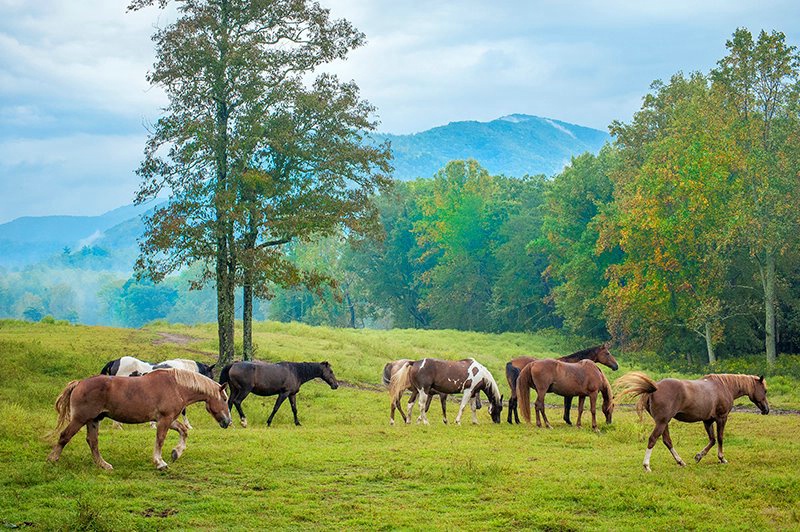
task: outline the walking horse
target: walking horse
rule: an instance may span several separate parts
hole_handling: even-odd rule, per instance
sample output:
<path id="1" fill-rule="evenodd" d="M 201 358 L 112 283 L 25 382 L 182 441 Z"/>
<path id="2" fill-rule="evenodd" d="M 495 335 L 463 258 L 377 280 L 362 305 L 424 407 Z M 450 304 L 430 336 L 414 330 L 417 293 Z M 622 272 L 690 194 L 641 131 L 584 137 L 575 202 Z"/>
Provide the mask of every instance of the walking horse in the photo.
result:
<path id="1" fill-rule="evenodd" d="M 447 394 L 464 393 L 455 422 L 459 424 L 467 403 L 471 405 L 473 423 L 477 423 L 476 406 L 475 401 L 481 390 L 486 394 L 489 401 L 488 411 L 493 422 L 499 423 L 503 400 L 496 382 L 489 371 L 472 358 L 454 361 L 426 358 L 415 362 L 407 362 L 391 377 L 389 391 L 392 404 L 398 404 L 405 390 L 410 389 L 415 390 L 419 395 L 420 416 L 418 420 L 428 425 L 427 413 L 428 397 L 434 393 Z M 413 403 L 409 403 L 406 423 L 410 423 Z"/>

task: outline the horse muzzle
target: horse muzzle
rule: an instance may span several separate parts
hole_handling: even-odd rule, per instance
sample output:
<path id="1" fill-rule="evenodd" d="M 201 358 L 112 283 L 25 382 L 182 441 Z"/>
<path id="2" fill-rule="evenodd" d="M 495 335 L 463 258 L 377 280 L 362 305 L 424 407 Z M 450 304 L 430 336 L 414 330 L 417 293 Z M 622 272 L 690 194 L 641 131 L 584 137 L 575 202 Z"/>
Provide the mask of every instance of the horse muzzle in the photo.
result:
<path id="1" fill-rule="evenodd" d="M 768 403 L 763 405 L 758 405 L 761 411 L 761 414 L 764 415 L 768 415 L 770 410 Z"/>
<path id="2" fill-rule="evenodd" d="M 227 417 L 219 421 L 219 423 L 220 427 L 224 429 L 228 427 L 232 422 L 231 418 Z"/>

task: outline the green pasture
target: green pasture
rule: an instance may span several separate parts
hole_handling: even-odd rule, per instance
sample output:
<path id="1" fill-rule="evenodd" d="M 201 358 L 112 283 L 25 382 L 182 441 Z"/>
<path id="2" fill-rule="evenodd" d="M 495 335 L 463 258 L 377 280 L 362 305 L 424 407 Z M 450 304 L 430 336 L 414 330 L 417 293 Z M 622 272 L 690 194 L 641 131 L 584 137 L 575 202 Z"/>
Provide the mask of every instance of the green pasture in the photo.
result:
<path id="1" fill-rule="evenodd" d="M 179 357 L 213 360 L 215 328 L 156 325 L 140 330 L 7 322 L 0 322 L 0 526 L 71 530 L 178 529 L 540 529 L 544 530 L 625 529 L 800 529 L 799 416 L 795 414 L 762 416 L 744 412 L 732 413 L 725 436 L 727 465 L 718 465 L 712 452 L 699 465 L 690 460 L 706 441 L 703 426 L 673 423 L 671 431 L 677 450 L 690 465 L 679 469 L 661 443 L 653 453 L 651 475 L 642 471 L 641 462 L 652 423 L 648 417 L 641 424 L 629 406 L 619 406 L 612 426 L 601 423 L 601 433 L 564 426 L 558 409 L 548 412 L 554 429 L 491 424 L 485 410 L 479 412 L 480 425 L 441 425 L 438 404 L 431 406 L 431 426 L 388 425 L 388 400 L 378 383 L 384 362 L 401 357 L 475 357 L 492 371 L 507 397 L 503 366 L 510 357 L 525 354 L 548 356 L 564 354 L 579 347 L 556 335 L 501 334 L 494 335 L 448 331 L 390 331 L 344 330 L 272 323 L 256 324 L 257 357 L 266 360 L 328 360 L 345 385 L 334 391 L 318 380 L 304 386 L 297 398 L 302 428 L 294 426 L 286 403 L 269 429 L 264 426 L 275 399 L 250 396 L 244 403 L 251 428 L 240 429 L 236 413 L 233 427 L 222 431 L 198 404 L 189 410 L 193 430 L 185 454 L 165 472 L 157 472 L 150 461 L 155 432 L 145 425 L 111 431 L 108 421 L 101 426 L 100 450 L 115 469 L 108 473 L 94 466 L 82 432 L 67 446 L 58 464 L 46 464 L 55 417 L 52 403 L 67 381 L 97 373 L 107 360 L 128 354 L 151 360 Z M 775 411 L 799 406 L 796 376 L 770 376 L 770 402 Z M 621 371 L 607 373 L 612 380 L 629 369 L 643 369 L 658 378 L 667 373 L 632 364 L 647 358 L 617 354 Z M 174 433 L 168 437 L 165 456 L 178 439 Z M 451 421 L 458 404 L 449 403 Z"/>

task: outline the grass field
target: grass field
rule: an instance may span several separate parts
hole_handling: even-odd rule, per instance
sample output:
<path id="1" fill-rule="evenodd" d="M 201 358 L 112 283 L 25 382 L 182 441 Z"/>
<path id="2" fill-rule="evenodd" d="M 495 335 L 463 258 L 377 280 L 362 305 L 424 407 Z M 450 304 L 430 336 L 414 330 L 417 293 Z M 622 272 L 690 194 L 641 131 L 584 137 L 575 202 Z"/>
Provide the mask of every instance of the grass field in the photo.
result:
<path id="1" fill-rule="evenodd" d="M 0 526 L 72 530 L 341 528 L 354 529 L 537 529 L 548 530 L 621 529 L 800 529 L 799 415 L 732 414 L 726 433 L 726 465 L 717 464 L 712 452 L 703 462 L 678 469 L 661 443 L 653 453 L 651 475 L 642 471 L 641 462 L 652 423 L 648 417 L 640 424 L 630 408 L 617 409 L 612 426 L 601 425 L 600 434 L 564 425 L 557 410 L 550 414 L 554 429 L 491 424 L 485 409 L 479 412 L 481 425 L 444 426 L 440 421 L 438 404 L 431 407 L 431 426 L 389 426 L 387 394 L 377 392 L 383 363 L 398 358 L 474 356 L 491 370 L 508 396 L 503 369 L 506 360 L 521 354 L 548 356 L 564 354 L 575 348 L 559 336 L 515 334 L 491 335 L 445 331 L 355 331 L 270 323 L 256 325 L 257 357 L 266 360 L 330 360 L 339 379 L 350 384 L 335 391 L 317 380 L 304 386 L 297 398 L 302 428 L 292 425 L 290 408 L 285 404 L 269 429 L 264 425 L 275 399 L 250 396 L 244 404 L 251 428 L 237 427 L 221 430 L 199 404 L 189 409 L 193 430 L 185 454 L 165 472 L 157 472 L 150 461 L 155 432 L 145 425 L 111 431 L 107 421 L 101 426 L 100 449 L 115 471 L 105 472 L 94 466 L 82 432 L 67 446 L 58 464 L 44 463 L 52 441 L 47 434 L 55 424 L 54 400 L 67 381 L 97 373 L 106 361 L 127 354 L 150 360 L 178 357 L 213 360 L 215 328 L 155 325 L 142 330 L 0 322 Z M 673 423 L 671 433 L 678 451 L 687 461 L 706 443 L 702 425 Z M 774 410 L 800 406 L 795 378 L 770 378 L 770 402 Z M 612 379 L 635 367 L 619 354 L 620 372 L 606 372 Z M 166 455 L 178 438 L 172 432 L 165 447 Z M 450 403 L 451 420 L 458 405 Z"/>

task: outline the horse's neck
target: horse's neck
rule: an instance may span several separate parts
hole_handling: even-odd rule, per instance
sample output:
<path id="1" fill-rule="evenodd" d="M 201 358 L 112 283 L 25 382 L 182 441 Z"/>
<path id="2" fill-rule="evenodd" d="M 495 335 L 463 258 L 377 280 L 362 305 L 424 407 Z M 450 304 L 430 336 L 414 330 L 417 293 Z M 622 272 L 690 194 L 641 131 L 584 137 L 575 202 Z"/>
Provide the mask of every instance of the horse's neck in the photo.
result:
<path id="1" fill-rule="evenodd" d="M 731 394 L 734 400 L 740 397 L 745 396 L 750 394 L 751 390 L 745 380 L 746 377 L 735 375 L 728 375 L 724 376 L 716 376 L 716 382 Z"/>
<path id="2" fill-rule="evenodd" d="M 311 363 L 296 363 L 296 374 L 301 384 L 322 376 L 322 371 L 319 365 Z"/>
<path id="3" fill-rule="evenodd" d="M 587 349 L 573 353 L 569 355 L 559 358 L 560 361 L 572 363 L 587 359 L 589 360 L 596 361 L 596 350 L 592 348 Z"/>

